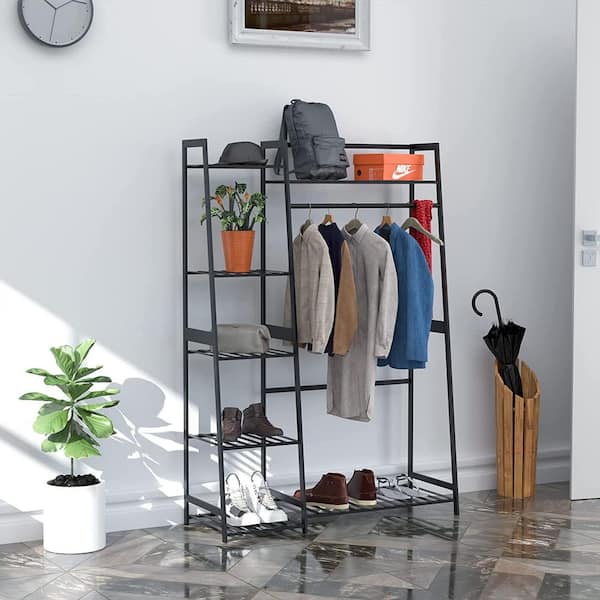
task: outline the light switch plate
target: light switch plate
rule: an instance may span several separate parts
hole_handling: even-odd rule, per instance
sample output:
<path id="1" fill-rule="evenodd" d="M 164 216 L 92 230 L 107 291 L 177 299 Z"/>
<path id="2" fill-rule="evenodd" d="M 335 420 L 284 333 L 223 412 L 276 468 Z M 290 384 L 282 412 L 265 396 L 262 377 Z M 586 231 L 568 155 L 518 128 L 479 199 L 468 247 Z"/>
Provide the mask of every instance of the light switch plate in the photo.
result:
<path id="1" fill-rule="evenodd" d="M 597 251 L 594 249 L 587 249 L 582 251 L 582 265 L 585 267 L 596 267 L 597 263 Z"/>

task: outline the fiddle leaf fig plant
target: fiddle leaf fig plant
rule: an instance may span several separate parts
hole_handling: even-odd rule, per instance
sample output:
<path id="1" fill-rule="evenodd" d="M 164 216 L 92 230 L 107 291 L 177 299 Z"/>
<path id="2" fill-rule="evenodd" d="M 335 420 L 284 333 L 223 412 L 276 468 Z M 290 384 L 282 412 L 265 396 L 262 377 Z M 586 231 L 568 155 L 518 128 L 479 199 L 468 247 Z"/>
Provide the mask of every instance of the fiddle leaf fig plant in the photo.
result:
<path id="1" fill-rule="evenodd" d="M 119 394 L 119 389 L 110 388 L 93 390 L 95 384 L 112 383 L 111 377 L 96 374 L 103 366 L 85 367 L 84 362 L 95 343 L 94 339 L 88 339 L 75 347 L 66 345 L 50 349 L 61 373 L 54 374 L 39 368 L 28 369 L 27 373 L 43 377 L 43 383 L 61 393 L 52 395 L 39 392 L 30 392 L 21 396 L 19 400 L 43 402 L 33 426 L 34 431 L 45 436 L 41 446 L 42 451 L 47 453 L 61 451 L 70 459 L 72 477 L 74 472 L 74 460 L 100 455 L 98 439 L 107 438 L 115 433 L 112 420 L 100 411 L 114 407 L 120 403 L 117 399 L 108 400 L 107 397 Z"/>

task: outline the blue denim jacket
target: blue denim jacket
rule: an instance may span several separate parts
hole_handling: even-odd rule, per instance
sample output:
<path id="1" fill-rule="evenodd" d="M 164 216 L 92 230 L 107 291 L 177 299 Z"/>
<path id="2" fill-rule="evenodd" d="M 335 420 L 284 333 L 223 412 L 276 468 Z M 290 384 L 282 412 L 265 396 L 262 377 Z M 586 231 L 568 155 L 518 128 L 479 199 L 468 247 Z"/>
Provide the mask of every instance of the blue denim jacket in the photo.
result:
<path id="1" fill-rule="evenodd" d="M 433 280 L 423 252 L 417 241 L 408 233 L 394 223 L 388 232 L 384 232 L 380 226 L 374 231 L 383 237 L 388 237 L 385 233 L 389 233 L 389 240 L 397 272 L 398 286 L 398 311 L 391 351 L 387 358 L 378 360 L 378 366 L 389 366 L 396 369 L 425 369 L 428 358 L 428 341 L 431 327 L 433 308 Z"/>

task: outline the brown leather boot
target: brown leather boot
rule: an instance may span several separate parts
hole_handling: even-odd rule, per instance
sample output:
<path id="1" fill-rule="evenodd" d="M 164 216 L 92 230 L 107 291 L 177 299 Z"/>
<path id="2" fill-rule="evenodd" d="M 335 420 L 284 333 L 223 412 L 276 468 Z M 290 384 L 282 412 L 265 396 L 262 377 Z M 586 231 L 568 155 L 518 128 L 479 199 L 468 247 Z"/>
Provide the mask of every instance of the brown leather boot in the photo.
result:
<path id="1" fill-rule="evenodd" d="M 262 404 L 257 403 L 251 405 L 243 411 L 242 433 L 247 434 L 253 434 L 262 437 L 275 436 L 279 436 L 283 435 L 283 430 L 272 425 L 265 415 Z"/>
<path id="2" fill-rule="evenodd" d="M 323 475 L 320 481 L 311 489 L 306 489 L 306 501 L 307 505 L 326 510 L 335 511 L 344 511 L 349 509 L 347 485 L 345 475 L 337 473 L 328 473 Z M 301 500 L 301 494 L 298 489 L 294 495 L 296 499 Z"/>
<path id="3" fill-rule="evenodd" d="M 232 407 L 225 407 L 222 412 L 222 424 L 223 442 L 231 442 L 237 440 L 241 433 L 242 412 L 238 408 Z"/>
<path id="4" fill-rule="evenodd" d="M 350 503 L 362 507 L 374 507 L 377 503 L 377 493 L 374 472 L 368 469 L 355 470 L 353 475 L 347 486 L 349 499 Z"/>

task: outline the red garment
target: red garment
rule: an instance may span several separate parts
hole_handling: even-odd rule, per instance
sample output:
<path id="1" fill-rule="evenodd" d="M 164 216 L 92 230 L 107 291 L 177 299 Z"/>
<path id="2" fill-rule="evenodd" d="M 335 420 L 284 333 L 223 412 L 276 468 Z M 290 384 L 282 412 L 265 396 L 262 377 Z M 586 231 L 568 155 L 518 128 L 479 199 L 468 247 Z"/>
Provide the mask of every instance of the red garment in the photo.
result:
<path id="1" fill-rule="evenodd" d="M 432 213 L 433 202 L 430 200 L 415 200 L 415 207 L 410 209 L 410 215 L 416 218 L 427 231 L 431 231 Z M 411 228 L 411 235 L 414 237 L 421 247 L 429 266 L 430 271 L 432 271 L 432 241 L 425 235 Z"/>

